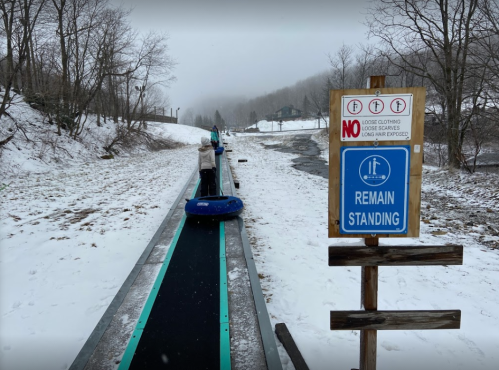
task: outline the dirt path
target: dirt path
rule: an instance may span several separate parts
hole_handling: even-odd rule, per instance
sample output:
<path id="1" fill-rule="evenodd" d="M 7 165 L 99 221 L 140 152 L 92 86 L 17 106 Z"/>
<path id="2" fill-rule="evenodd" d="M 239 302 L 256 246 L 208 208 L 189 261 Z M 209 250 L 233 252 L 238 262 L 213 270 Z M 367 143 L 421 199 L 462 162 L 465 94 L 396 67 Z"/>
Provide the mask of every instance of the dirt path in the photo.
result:
<path id="1" fill-rule="evenodd" d="M 293 167 L 297 169 L 314 175 L 321 176 L 327 179 L 329 175 L 329 167 L 326 161 L 320 157 L 321 151 L 317 142 L 313 140 L 311 134 L 297 134 L 289 137 L 283 144 L 267 145 L 263 144 L 266 149 L 274 149 L 286 153 L 293 153 L 298 155 L 298 157 L 293 159 L 294 164 Z"/>

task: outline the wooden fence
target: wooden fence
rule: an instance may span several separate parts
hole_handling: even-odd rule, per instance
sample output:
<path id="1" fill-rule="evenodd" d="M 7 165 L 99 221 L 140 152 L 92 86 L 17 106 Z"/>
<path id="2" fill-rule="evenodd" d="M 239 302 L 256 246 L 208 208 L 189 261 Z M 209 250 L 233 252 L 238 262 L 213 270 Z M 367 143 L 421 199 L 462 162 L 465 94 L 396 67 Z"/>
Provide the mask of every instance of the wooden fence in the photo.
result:
<path id="1" fill-rule="evenodd" d="M 179 120 L 175 117 L 160 115 L 151 114 L 147 114 L 142 117 L 146 121 L 153 122 L 172 123 L 177 124 Z M 137 117 L 138 120 L 141 117 Z"/>

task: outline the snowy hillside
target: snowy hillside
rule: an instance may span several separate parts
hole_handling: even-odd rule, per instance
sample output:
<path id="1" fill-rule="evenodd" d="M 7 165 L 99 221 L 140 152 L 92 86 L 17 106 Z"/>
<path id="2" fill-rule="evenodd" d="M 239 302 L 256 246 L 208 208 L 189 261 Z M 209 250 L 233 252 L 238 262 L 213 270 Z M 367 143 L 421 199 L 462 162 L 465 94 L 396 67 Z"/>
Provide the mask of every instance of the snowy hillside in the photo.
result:
<path id="1" fill-rule="evenodd" d="M 7 144 L 0 157 L 0 163 L 2 167 L 1 181 L 5 182 L 7 178 L 33 172 L 41 172 L 48 171 L 54 168 L 64 168 L 68 165 L 77 165 L 94 161 L 107 154 L 103 148 L 109 140 L 115 136 L 115 125 L 110 121 L 97 127 L 95 115 L 88 117 L 81 135 L 75 140 L 68 137 L 65 131 L 62 136 L 55 135 L 57 128 L 55 124 L 49 124 L 47 119 L 37 111 L 31 108 L 18 97 L 8 111 L 13 118 L 2 117 L 0 121 L 0 136 L 2 140 L 15 133 L 14 139 Z M 199 143 L 201 136 L 209 136 L 209 132 L 194 127 L 174 124 L 160 123 L 149 123 L 148 132 L 177 146 Z M 139 153 L 144 153 L 149 151 L 145 146 L 129 149 L 117 146 L 121 157 L 127 157 Z"/>
<path id="2" fill-rule="evenodd" d="M 329 124 L 329 117 L 324 117 L 319 120 L 317 119 L 296 120 L 288 121 L 283 121 L 282 124 L 277 121 L 272 121 L 262 120 L 255 124 L 248 127 L 249 129 L 254 128 L 258 128 L 262 132 L 276 132 L 295 130 L 326 128 L 326 123 Z"/>

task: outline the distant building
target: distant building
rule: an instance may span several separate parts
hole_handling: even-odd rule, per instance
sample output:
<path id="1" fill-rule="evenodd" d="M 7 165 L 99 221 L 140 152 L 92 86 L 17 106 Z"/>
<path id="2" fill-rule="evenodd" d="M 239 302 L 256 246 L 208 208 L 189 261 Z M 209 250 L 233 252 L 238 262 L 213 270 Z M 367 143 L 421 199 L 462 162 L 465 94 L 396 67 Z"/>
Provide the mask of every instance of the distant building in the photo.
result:
<path id="1" fill-rule="evenodd" d="M 275 112 L 275 113 L 267 115 L 266 116 L 267 121 L 272 121 L 270 120 L 278 121 L 282 120 L 283 121 L 292 120 L 303 117 L 302 116 L 302 114 L 301 110 L 294 108 L 293 105 L 288 105 L 290 106 L 285 106 Z"/>

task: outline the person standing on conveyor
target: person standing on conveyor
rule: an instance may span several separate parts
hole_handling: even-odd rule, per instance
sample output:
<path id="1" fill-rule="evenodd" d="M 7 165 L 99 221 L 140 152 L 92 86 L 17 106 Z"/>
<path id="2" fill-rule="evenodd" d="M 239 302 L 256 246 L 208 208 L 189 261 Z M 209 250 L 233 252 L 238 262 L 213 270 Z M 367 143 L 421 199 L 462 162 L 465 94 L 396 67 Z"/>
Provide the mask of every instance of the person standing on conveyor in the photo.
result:
<path id="1" fill-rule="evenodd" d="M 208 138 L 204 137 L 200 140 L 202 145 L 198 150 L 199 151 L 198 160 L 198 165 L 201 181 L 201 197 L 210 195 L 216 195 L 216 171 L 215 152 Z"/>
<path id="2" fill-rule="evenodd" d="M 219 145 L 219 138 L 218 133 L 216 127 L 213 127 L 211 133 L 211 142 L 214 149 L 217 149 Z"/>

